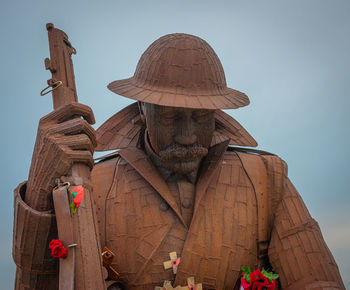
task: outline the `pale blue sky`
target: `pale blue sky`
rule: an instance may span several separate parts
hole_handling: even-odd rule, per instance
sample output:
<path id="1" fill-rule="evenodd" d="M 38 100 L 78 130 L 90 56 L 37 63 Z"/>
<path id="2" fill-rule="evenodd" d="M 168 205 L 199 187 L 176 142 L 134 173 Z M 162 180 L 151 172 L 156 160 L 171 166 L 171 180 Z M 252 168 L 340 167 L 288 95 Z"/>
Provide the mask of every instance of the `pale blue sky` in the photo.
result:
<path id="1" fill-rule="evenodd" d="M 350 2 L 345 0 L 320 0 L 210 1 L 160 0 L 136 1 L 102 0 L 98 1 L 2 0 L 0 6 L 0 28 L 1 34 L 0 61 L 1 131 L 3 135 L 1 143 L 1 175 L 2 194 L 0 224 L 0 271 L 1 289 L 12 289 L 15 268 L 11 258 L 13 204 L 12 191 L 17 184 L 27 178 L 38 120 L 52 109 L 50 94 L 42 98 L 39 94 L 50 75 L 44 68 L 43 59 L 49 55 L 45 24 L 49 22 L 66 31 L 78 52 L 74 59 L 77 88 L 80 101 L 92 107 L 97 121 L 96 128 L 110 116 L 131 102 L 108 91 L 105 86 L 111 81 L 132 76 L 139 58 L 148 45 L 162 35 L 177 32 L 194 34 L 203 38 L 214 48 L 222 62 L 229 86 L 244 92 L 250 97 L 251 105 L 242 109 L 229 111 L 258 141 L 260 149 L 276 153 L 288 163 L 290 177 L 302 196 L 313 217 L 319 222 L 325 238 L 339 266 L 345 283 L 350 289 L 350 218 L 349 207 L 350 153 L 349 118 L 350 92 Z"/>

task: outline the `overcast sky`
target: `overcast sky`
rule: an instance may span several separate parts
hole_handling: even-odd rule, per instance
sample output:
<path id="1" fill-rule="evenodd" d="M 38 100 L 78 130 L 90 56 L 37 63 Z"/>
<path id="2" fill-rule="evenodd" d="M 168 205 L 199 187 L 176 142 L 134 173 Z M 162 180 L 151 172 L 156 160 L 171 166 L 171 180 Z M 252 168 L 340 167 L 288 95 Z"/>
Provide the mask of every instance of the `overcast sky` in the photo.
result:
<path id="1" fill-rule="evenodd" d="M 1 35 L 0 58 L 1 133 L 1 178 L 2 196 L 0 215 L 0 278 L 3 289 L 12 289 L 15 267 L 11 258 L 13 207 L 13 188 L 27 177 L 39 119 L 53 109 L 50 95 L 41 97 L 39 93 L 51 75 L 45 70 L 43 60 L 49 56 L 46 23 L 51 22 L 66 32 L 78 53 L 73 58 L 79 101 L 92 107 L 97 121 L 96 128 L 103 123 L 106 119 L 132 101 L 116 95 L 106 89 L 106 85 L 111 81 L 131 76 L 142 53 L 154 40 L 167 33 L 182 32 L 196 35 L 206 40 L 215 50 L 222 62 L 229 86 L 244 92 L 250 97 L 251 103 L 248 107 L 227 111 L 242 124 L 259 143 L 259 149 L 275 152 L 289 164 L 289 176 L 302 196 L 311 214 L 319 223 L 325 238 L 338 264 L 345 283 L 350 289 L 350 218 L 349 207 L 350 153 L 349 118 L 350 92 L 350 2 L 345 0 L 235 1 L 208 1 L 162 0 L 134 1 L 102 0 L 98 1 L 2 0 L 0 6 L 0 27 Z"/>

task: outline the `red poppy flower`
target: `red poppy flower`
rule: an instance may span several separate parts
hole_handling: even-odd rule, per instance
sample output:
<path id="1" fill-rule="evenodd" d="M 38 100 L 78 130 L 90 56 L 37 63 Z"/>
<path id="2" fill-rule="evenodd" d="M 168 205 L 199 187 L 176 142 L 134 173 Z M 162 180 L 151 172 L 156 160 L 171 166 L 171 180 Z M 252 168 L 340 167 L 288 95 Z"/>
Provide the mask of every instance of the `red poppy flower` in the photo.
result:
<path id="1" fill-rule="evenodd" d="M 84 196 L 84 190 L 83 186 L 79 185 L 77 186 L 72 190 L 72 194 L 74 198 L 74 202 L 75 202 L 77 209 L 80 205 L 80 203 L 81 203 Z"/>
<path id="2" fill-rule="evenodd" d="M 273 280 L 271 285 L 271 283 L 270 281 L 270 285 L 266 286 L 268 289 L 274 290 L 276 286 L 276 280 Z"/>
<path id="3" fill-rule="evenodd" d="M 177 268 L 180 262 L 180 258 L 179 258 L 175 260 L 173 260 L 172 265 L 173 268 Z"/>
<path id="4" fill-rule="evenodd" d="M 249 275 L 249 276 L 251 280 L 251 282 L 256 282 L 254 281 L 258 282 L 268 284 L 269 282 L 267 278 L 263 275 L 259 269 L 256 270 Z"/>
<path id="5" fill-rule="evenodd" d="M 258 290 L 269 289 L 274 290 L 276 286 L 276 280 L 273 280 L 271 283 L 264 274 L 263 275 L 259 269 L 249 274 L 250 279 L 250 283 L 246 283 L 248 282 L 242 277 L 241 280 L 241 284 L 244 289 Z"/>
<path id="6" fill-rule="evenodd" d="M 51 250 L 51 255 L 55 258 L 60 258 L 65 259 L 67 256 L 67 251 L 62 244 L 62 243 L 59 239 L 55 239 L 50 242 L 49 247 Z"/>
<path id="7" fill-rule="evenodd" d="M 49 247 L 51 249 L 54 247 L 58 246 L 62 246 L 62 242 L 58 239 L 54 239 L 50 242 Z"/>
<path id="8" fill-rule="evenodd" d="M 251 285 L 251 283 L 247 283 L 247 281 L 242 277 L 241 278 L 241 286 L 245 289 L 250 289 Z M 245 274 L 243 272 L 242 276 Z"/>

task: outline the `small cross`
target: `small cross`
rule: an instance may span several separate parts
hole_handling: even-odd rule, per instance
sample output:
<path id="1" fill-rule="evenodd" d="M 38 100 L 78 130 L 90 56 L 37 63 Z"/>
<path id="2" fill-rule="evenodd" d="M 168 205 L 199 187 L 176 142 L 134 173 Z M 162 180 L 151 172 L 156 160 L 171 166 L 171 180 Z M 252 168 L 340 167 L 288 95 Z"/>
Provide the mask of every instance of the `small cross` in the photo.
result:
<path id="1" fill-rule="evenodd" d="M 189 277 L 187 280 L 187 286 L 182 286 L 184 287 L 178 286 L 174 288 L 171 284 L 171 281 L 168 280 L 164 281 L 163 287 L 158 287 L 160 286 L 155 287 L 154 290 L 202 290 L 202 284 L 200 283 L 195 284 L 195 282 L 194 277 Z"/>
<path id="2" fill-rule="evenodd" d="M 187 286 L 180 288 L 183 290 L 202 290 L 202 284 L 200 283 L 195 284 L 195 282 L 194 277 L 189 277 L 187 280 Z"/>
<path id="3" fill-rule="evenodd" d="M 172 281 L 166 280 L 165 279 L 163 286 L 163 287 L 156 286 L 154 289 L 155 290 L 173 290 L 178 289 L 176 290 L 181 290 L 181 287 L 177 286 L 179 287 L 174 288 L 172 287 L 171 282 Z"/>
<path id="4" fill-rule="evenodd" d="M 178 259 L 176 252 L 171 252 L 170 254 L 169 252 L 170 260 L 163 263 L 165 269 L 169 269 L 171 268 L 173 269 L 173 273 L 175 274 L 177 273 L 177 269 L 180 262 L 180 256 Z"/>

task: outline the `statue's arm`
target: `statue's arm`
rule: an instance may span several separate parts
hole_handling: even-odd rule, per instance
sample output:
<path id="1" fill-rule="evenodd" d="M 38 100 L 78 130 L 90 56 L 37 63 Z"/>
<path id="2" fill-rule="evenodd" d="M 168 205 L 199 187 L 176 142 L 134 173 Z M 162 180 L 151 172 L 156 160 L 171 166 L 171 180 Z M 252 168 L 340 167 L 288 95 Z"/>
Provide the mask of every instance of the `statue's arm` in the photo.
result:
<path id="1" fill-rule="evenodd" d="M 17 267 L 15 289 L 58 289 L 58 261 L 51 257 L 48 245 L 51 239 L 57 239 L 57 229 L 55 217 L 53 211 L 52 190 L 55 185 L 56 179 L 68 174 L 73 162 L 82 162 L 88 164 L 92 169 L 93 163 L 93 151 L 96 143 L 94 130 L 89 124 L 94 122 L 93 114 L 90 108 L 82 104 L 74 103 L 62 107 L 43 117 L 40 121 L 29 174 L 28 182 L 20 184 L 15 190 L 13 252 L 13 257 Z"/>
<path id="2" fill-rule="evenodd" d="M 13 243 L 13 259 L 17 266 L 15 284 L 15 289 L 58 289 L 58 261 L 50 256 L 50 252 L 47 246 L 50 240 L 57 237 L 57 233 L 55 216 L 48 211 L 41 212 L 29 207 L 25 201 L 24 202 L 27 183 L 23 182 L 14 190 L 14 220 Z"/>
<path id="3" fill-rule="evenodd" d="M 345 289 L 336 263 L 322 236 L 320 229 L 316 221 L 310 215 L 305 205 L 297 191 L 288 178 L 286 182 L 284 195 L 277 210 L 269 249 L 269 256 L 270 262 L 274 269 L 280 276 L 280 281 L 283 289 Z"/>

